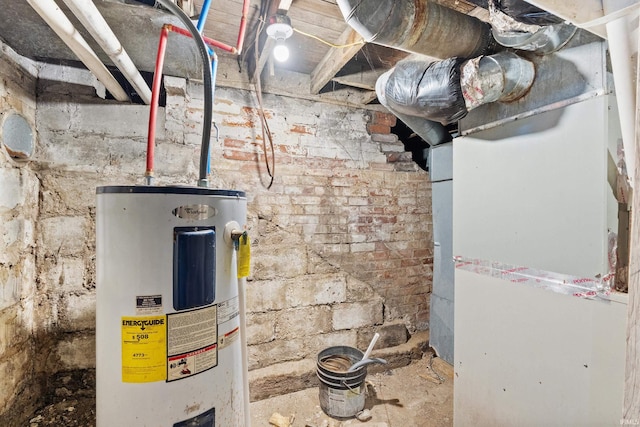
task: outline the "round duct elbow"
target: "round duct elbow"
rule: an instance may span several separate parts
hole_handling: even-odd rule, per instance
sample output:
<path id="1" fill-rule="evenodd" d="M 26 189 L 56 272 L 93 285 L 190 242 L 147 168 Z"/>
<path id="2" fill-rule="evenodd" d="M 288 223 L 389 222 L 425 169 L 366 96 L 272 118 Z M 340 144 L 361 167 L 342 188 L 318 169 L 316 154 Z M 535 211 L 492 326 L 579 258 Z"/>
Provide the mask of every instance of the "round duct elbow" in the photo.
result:
<path id="1" fill-rule="evenodd" d="M 471 110 L 483 104 L 494 102 L 508 102 L 517 100 L 528 92 L 535 78 L 535 67 L 531 62 L 522 58 L 511 52 L 502 52 L 494 55 L 478 57 L 465 62 L 461 67 L 461 78 L 460 83 L 467 110 Z"/>
<path id="2" fill-rule="evenodd" d="M 388 104 L 386 96 L 386 85 L 394 70 L 389 70 L 380 76 L 376 82 L 376 92 L 379 102 L 389 110 L 393 114 L 418 135 L 428 144 L 432 146 L 438 145 L 452 140 L 451 136 L 447 131 L 445 127 L 440 123 L 423 118 L 405 114 L 396 111 Z"/>
<path id="3" fill-rule="evenodd" d="M 456 56 L 467 58 L 485 54 L 493 43 L 489 26 L 476 18 L 456 11 L 426 0 L 338 0 L 338 4 L 346 22 L 368 42 L 443 59 Z"/>

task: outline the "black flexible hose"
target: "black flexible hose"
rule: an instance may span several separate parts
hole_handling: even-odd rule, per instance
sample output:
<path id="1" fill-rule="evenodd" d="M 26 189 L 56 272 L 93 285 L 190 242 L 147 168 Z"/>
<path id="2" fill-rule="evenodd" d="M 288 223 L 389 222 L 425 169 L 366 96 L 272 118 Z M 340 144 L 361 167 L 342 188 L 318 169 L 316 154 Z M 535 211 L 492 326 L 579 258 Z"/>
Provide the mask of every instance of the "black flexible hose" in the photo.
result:
<path id="1" fill-rule="evenodd" d="M 202 37 L 193 23 L 187 15 L 177 6 L 169 0 L 157 0 L 157 2 L 174 14 L 180 19 L 191 33 L 200 53 L 202 57 L 202 61 L 204 86 L 204 121 L 203 126 L 199 170 L 199 177 L 198 186 L 207 186 L 207 164 L 210 148 L 210 139 L 212 123 L 212 109 L 213 105 L 212 82 L 212 75 L 209 57 L 208 50 Z"/>

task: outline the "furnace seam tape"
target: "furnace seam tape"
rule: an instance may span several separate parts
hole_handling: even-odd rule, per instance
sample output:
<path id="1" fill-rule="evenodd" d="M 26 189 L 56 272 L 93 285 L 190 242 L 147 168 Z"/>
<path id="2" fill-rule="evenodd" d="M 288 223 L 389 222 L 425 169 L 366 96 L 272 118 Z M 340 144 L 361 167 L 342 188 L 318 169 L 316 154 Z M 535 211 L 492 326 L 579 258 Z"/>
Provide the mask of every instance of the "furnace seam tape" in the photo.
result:
<path id="1" fill-rule="evenodd" d="M 521 266 L 512 265 L 500 262 L 477 259 L 460 256 L 454 256 L 455 268 L 486 276 L 498 278 L 515 283 L 524 284 L 562 294 L 569 295 L 585 299 L 615 301 L 609 297 L 611 293 L 611 284 L 615 276 L 612 272 L 600 278 L 586 278 Z"/>

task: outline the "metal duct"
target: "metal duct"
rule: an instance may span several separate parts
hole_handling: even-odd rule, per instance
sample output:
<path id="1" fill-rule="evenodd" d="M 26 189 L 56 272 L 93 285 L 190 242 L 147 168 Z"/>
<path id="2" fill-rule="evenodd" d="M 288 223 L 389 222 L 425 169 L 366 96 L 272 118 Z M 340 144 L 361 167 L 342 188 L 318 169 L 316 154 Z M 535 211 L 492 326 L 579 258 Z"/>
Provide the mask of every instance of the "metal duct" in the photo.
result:
<path id="1" fill-rule="evenodd" d="M 577 32 L 577 27 L 569 24 L 538 25 L 522 22 L 504 12 L 508 10 L 514 13 L 519 9 L 512 8 L 503 10 L 499 5 L 497 0 L 489 0 L 489 18 L 492 28 L 492 33 L 495 40 L 503 46 L 521 50 L 533 51 L 540 54 L 549 54 L 562 48 L 573 36 Z M 538 22 L 545 22 L 540 16 Z M 551 22 L 551 17 L 545 21 Z M 531 20 L 526 22 L 535 22 Z"/>
<path id="2" fill-rule="evenodd" d="M 338 4 L 346 22 L 368 42 L 443 59 L 455 56 L 469 58 L 485 54 L 493 42 L 489 26 L 476 18 L 453 10 L 427 0 L 338 0 Z"/>
<path id="3" fill-rule="evenodd" d="M 533 63 L 522 58 L 511 52 L 502 52 L 488 56 L 482 56 L 465 62 L 461 67 L 461 78 L 460 82 L 467 110 L 472 110 L 480 105 L 497 101 L 506 102 L 515 101 L 527 93 L 533 82 L 535 75 L 535 69 Z"/>
<path id="4" fill-rule="evenodd" d="M 533 82 L 535 75 L 535 70 L 533 64 L 511 52 L 502 52 L 489 56 L 482 56 L 463 62 L 457 58 L 429 63 L 421 61 L 402 61 L 391 70 L 381 76 L 376 83 L 376 91 L 380 102 L 415 131 L 422 136 L 416 127 L 422 128 L 424 119 L 444 125 L 452 123 L 462 118 L 472 109 L 484 104 L 497 101 L 508 102 L 516 100 L 526 94 Z M 424 140 L 438 140 L 439 136 L 430 133 L 433 126 L 430 122 L 428 128 L 420 131 L 429 135 Z M 410 120 L 409 116 L 418 120 Z M 409 122 L 416 123 L 412 126 Z"/>
<path id="5" fill-rule="evenodd" d="M 415 116 L 425 118 L 445 125 L 455 122 L 465 116 L 467 112 L 463 95 L 460 85 L 460 65 L 463 60 L 456 58 L 450 58 L 445 60 L 428 63 L 424 61 L 401 61 L 391 71 L 384 85 L 380 87 L 386 101 L 386 105 L 395 111 L 410 116 Z"/>
<path id="6" fill-rule="evenodd" d="M 394 110 L 387 101 L 386 94 L 386 84 L 393 71 L 392 69 L 379 77 L 376 83 L 376 91 L 379 102 L 384 106 L 431 146 L 438 145 L 452 140 L 451 136 L 443 125 L 437 122 L 420 117 L 408 115 Z"/>

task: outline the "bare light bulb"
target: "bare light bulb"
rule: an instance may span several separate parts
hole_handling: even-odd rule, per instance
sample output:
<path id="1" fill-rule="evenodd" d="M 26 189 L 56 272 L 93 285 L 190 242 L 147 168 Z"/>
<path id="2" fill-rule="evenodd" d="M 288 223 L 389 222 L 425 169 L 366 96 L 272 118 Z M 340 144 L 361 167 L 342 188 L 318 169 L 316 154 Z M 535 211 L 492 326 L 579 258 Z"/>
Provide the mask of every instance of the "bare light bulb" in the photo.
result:
<path id="1" fill-rule="evenodd" d="M 276 45 L 273 50 L 273 55 L 276 60 L 280 62 L 286 62 L 289 57 L 289 51 L 288 47 L 284 44 L 284 39 L 280 39 L 282 40 L 278 40 Z"/>

